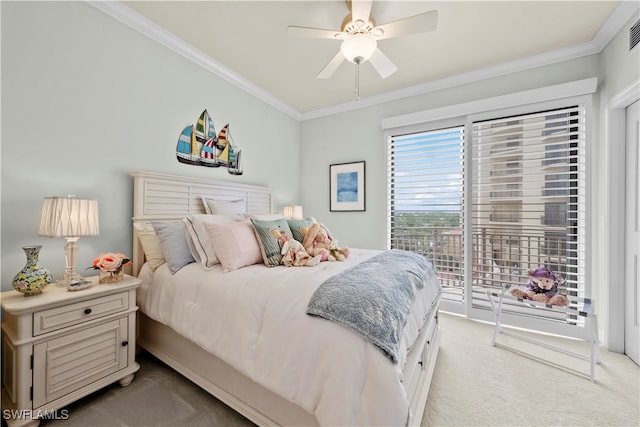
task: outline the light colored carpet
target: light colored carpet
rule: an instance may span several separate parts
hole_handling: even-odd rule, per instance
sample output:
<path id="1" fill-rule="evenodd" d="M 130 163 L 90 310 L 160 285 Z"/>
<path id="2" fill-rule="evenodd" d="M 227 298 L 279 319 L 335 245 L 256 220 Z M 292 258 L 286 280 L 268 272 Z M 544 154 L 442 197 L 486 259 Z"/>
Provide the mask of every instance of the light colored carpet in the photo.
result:
<path id="1" fill-rule="evenodd" d="M 588 363 L 505 336 L 499 336 L 497 348 L 490 345 L 492 326 L 449 315 L 441 314 L 442 344 L 422 425 L 428 426 L 640 426 L 640 368 L 624 355 L 601 351 L 601 364 L 596 366 L 596 384 L 587 379 Z M 141 369 L 130 387 L 120 388 L 116 383 L 69 406 L 69 420 L 43 421 L 41 425 L 49 427 L 128 426 L 248 426 L 252 424 L 190 382 L 144 352 L 138 359 Z M 586 343 L 567 340 L 568 346 L 586 351 Z M 556 342 L 567 341 L 556 338 L 548 338 Z"/>
<path id="2" fill-rule="evenodd" d="M 572 357 L 503 335 L 498 336 L 496 348 L 490 345 L 493 326 L 450 315 L 441 314 L 442 342 L 422 425 L 430 426 L 640 426 L 640 368 L 624 355 L 600 350 L 601 363 L 595 366 L 595 384 L 588 380 L 589 362 Z M 575 351 L 588 353 L 587 342 L 545 336 L 550 343 L 561 344 Z"/>

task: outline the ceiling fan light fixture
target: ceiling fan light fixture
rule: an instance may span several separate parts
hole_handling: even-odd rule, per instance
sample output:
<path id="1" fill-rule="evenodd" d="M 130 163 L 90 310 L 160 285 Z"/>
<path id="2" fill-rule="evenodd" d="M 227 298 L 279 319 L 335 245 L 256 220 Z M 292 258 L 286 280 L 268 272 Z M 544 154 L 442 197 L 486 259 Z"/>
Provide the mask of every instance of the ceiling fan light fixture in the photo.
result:
<path id="1" fill-rule="evenodd" d="M 356 34 L 349 37 L 342 42 L 340 49 L 345 58 L 352 63 L 358 63 L 358 64 L 366 62 L 371 56 L 377 48 L 377 41 L 367 34 Z"/>

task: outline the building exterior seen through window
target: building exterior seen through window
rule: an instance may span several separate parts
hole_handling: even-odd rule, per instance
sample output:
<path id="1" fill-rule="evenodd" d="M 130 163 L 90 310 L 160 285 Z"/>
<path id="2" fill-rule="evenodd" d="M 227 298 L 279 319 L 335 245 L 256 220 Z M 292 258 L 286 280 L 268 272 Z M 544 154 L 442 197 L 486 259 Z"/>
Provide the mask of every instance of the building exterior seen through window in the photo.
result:
<path id="1" fill-rule="evenodd" d="M 581 105 L 561 109 L 475 122 L 467 125 L 391 137 L 388 144 L 388 247 L 414 251 L 425 255 L 434 263 L 445 292 L 445 298 L 464 301 L 470 291 L 481 300 L 485 289 L 499 287 L 505 284 L 522 285 L 528 282 L 528 270 L 544 266 L 562 275 L 566 280 L 566 291 L 584 297 L 585 229 L 585 114 Z M 464 263 L 466 227 L 471 229 L 471 259 Z M 465 265 L 471 269 L 472 286 L 465 287 Z M 464 202 L 471 204 L 469 218 L 465 218 Z M 467 189 L 463 178 L 470 173 L 471 186 Z M 465 152 L 473 153 L 465 160 Z"/>

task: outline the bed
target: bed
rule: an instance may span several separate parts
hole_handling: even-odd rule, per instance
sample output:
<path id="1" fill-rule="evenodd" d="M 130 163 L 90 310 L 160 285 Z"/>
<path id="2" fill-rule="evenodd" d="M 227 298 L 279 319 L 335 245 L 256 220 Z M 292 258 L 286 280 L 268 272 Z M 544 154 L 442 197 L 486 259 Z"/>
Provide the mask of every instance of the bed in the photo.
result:
<path id="1" fill-rule="evenodd" d="M 169 262 L 152 267 L 138 232 L 145 223 L 182 223 L 187 218 L 205 214 L 204 198 L 231 201 L 241 200 L 247 215 L 259 216 L 272 212 L 272 191 L 266 187 L 213 181 L 146 172 L 132 173 L 134 181 L 133 224 L 133 273 L 143 281 L 138 293 L 138 345 L 149 352 L 247 418 L 258 425 L 420 425 L 439 348 L 438 306 L 440 290 L 435 273 L 427 271 L 411 300 L 409 313 L 402 329 L 396 351 L 392 354 L 341 324 L 307 313 L 314 298 L 329 280 L 373 262 L 393 251 L 352 249 L 345 262 L 323 262 L 313 267 L 268 267 L 263 263 L 251 263 L 226 272 L 220 264 L 204 268 L 200 260 L 185 265 L 172 273 Z"/>

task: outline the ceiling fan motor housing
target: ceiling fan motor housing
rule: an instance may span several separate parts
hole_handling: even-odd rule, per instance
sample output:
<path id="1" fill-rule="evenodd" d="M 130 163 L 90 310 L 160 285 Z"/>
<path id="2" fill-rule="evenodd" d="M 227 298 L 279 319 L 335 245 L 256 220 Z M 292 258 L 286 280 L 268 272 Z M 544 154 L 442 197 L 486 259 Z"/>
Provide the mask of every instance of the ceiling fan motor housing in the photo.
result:
<path id="1" fill-rule="evenodd" d="M 376 26 L 373 16 L 369 16 L 369 20 L 365 22 L 361 20 L 353 21 L 352 15 L 350 12 L 343 20 L 340 27 L 340 31 L 352 35 L 358 33 L 364 33 L 371 34 Z"/>

